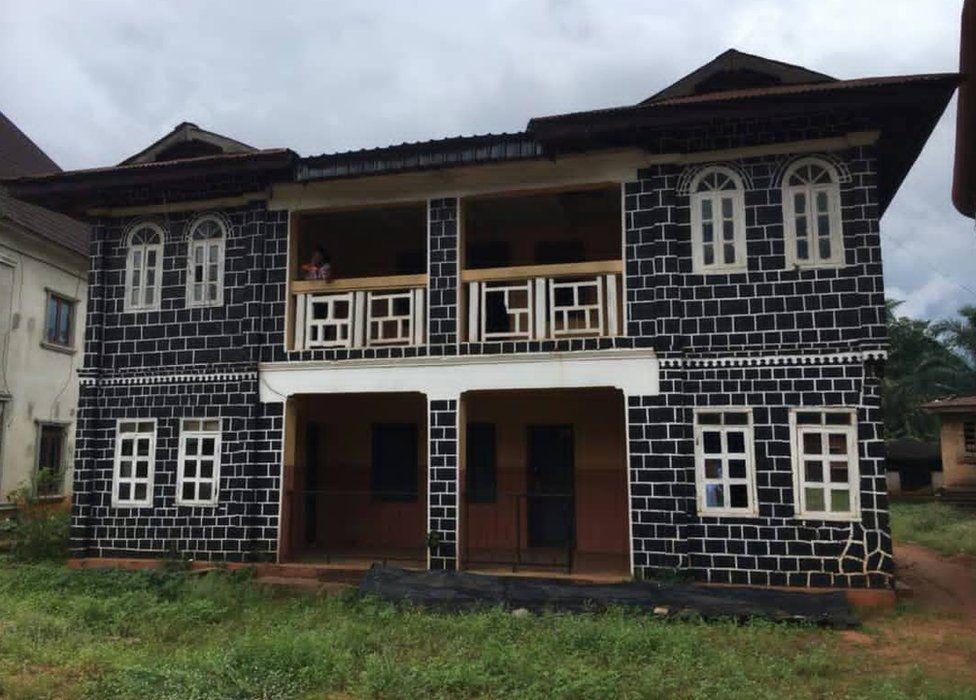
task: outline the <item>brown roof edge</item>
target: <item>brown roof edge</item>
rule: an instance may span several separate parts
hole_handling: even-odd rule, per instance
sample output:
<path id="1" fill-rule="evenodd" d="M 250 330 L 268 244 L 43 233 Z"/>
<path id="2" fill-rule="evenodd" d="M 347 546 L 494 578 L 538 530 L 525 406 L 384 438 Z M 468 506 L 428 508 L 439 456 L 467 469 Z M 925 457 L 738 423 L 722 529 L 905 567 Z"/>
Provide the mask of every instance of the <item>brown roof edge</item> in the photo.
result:
<path id="1" fill-rule="evenodd" d="M 967 413 L 976 413 L 976 395 L 970 396 L 961 396 L 935 400 L 921 405 L 920 407 L 934 413 L 962 412 Z"/>
<path id="2" fill-rule="evenodd" d="M 191 178 L 261 172 L 291 171 L 298 156 L 288 149 L 270 149 L 248 153 L 226 154 L 198 158 L 70 171 L 33 177 L 24 177 L 0 181 L 14 197 L 70 214 L 81 213 L 76 202 L 87 195 L 117 187 L 160 184 Z"/>
<path id="3" fill-rule="evenodd" d="M 918 83 L 945 83 L 953 86 L 958 85 L 960 78 L 959 73 L 932 73 L 895 76 L 882 76 L 876 77 L 740 89 L 665 99 L 645 103 L 539 117 L 530 120 L 528 128 L 530 133 L 541 126 L 566 122 L 580 122 L 617 114 L 637 113 L 650 114 L 665 107 L 676 107 L 686 105 L 700 105 L 784 96 L 845 91 L 860 88 L 882 87 Z"/>

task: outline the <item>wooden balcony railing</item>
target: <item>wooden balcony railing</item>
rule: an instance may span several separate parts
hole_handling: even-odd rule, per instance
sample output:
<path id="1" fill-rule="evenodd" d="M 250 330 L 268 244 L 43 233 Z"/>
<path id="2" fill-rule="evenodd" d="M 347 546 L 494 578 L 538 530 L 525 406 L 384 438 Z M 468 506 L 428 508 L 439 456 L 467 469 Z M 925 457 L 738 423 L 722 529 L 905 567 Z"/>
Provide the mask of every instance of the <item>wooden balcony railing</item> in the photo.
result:
<path id="1" fill-rule="evenodd" d="M 621 326 L 621 289 L 622 263 L 619 259 L 578 263 L 483 269 L 462 271 L 461 278 L 467 289 L 467 338 L 469 342 L 508 340 L 534 340 L 619 335 Z"/>
<path id="2" fill-rule="evenodd" d="M 289 289 L 294 298 L 294 348 L 298 350 L 318 348 L 345 348 L 420 345 L 425 343 L 425 326 L 427 274 L 343 279 L 328 281 L 292 281 Z"/>

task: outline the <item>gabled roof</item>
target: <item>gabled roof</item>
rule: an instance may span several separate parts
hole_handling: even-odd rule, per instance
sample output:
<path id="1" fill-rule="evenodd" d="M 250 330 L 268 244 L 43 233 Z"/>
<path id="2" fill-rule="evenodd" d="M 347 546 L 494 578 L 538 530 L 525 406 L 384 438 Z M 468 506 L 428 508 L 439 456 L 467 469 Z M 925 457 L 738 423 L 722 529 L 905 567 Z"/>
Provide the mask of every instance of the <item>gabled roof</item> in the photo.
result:
<path id="1" fill-rule="evenodd" d="M 0 111 L 0 178 L 18 177 L 48 173 L 61 172 L 61 168 L 13 123 Z"/>
<path id="2" fill-rule="evenodd" d="M 796 65 L 778 61 L 732 49 L 728 49 L 718 56 L 661 91 L 638 103 L 647 104 L 666 99 L 739 89 L 836 81 L 833 77 Z"/>
<path id="3" fill-rule="evenodd" d="M 195 124 L 188 122 L 184 122 L 176 126 L 173 130 L 144 149 L 124 160 L 119 165 L 141 164 L 217 155 L 256 152 L 256 148 L 222 135 L 202 129 Z"/>
<path id="4" fill-rule="evenodd" d="M 89 230 L 87 226 L 66 216 L 14 198 L 0 187 L 0 217 L 47 240 L 87 256 L 89 252 Z M 0 178 L 23 177 L 62 173 L 60 167 L 4 115 L 0 112 Z"/>

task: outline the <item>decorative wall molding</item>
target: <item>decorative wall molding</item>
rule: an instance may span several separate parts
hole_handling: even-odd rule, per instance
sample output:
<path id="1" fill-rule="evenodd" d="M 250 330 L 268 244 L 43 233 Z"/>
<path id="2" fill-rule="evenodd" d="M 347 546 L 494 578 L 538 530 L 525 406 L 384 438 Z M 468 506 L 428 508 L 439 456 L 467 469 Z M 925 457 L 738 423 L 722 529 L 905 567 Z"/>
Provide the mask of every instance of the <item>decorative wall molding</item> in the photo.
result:
<path id="1" fill-rule="evenodd" d="M 114 377 L 100 377 L 84 376 L 80 377 L 80 385 L 85 386 L 103 386 L 171 384 L 220 382 L 242 380 L 257 380 L 259 374 L 255 371 L 247 371 L 245 372 L 195 373 L 158 375 L 149 375 Z"/>
<path id="2" fill-rule="evenodd" d="M 867 361 L 883 360 L 887 358 L 887 350 L 866 350 L 868 351 L 828 354 L 806 354 L 699 358 L 659 358 L 661 368 L 743 367 L 756 366 L 833 365 L 861 363 Z"/>

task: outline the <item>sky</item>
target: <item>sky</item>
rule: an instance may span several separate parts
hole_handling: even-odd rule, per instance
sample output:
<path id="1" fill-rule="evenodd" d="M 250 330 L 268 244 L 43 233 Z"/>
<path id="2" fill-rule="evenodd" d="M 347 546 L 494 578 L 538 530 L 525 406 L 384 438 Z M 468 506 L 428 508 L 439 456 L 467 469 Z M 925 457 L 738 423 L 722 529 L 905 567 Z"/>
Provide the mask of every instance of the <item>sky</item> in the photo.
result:
<path id="1" fill-rule="evenodd" d="M 184 120 L 259 147 L 288 147 L 304 155 L 458 135 L 523 130 L 530 117 L 639 102 L 730 47 L 803 66 L 840 78 L 957 71 L 961 0 L 582 0 L 450 2 L 370 1 L 132 0 L 0 0 L 0 109 L 65 169 L 109 165 L 137 152 Z M 881 222 L 887 295 L 904 301 L 902 314 L 925 318 L 951 317 L 962 304 L 976 304 L 976 228 L 952 208 L 950 197 L 955 108 L 953 101 Z"/>

